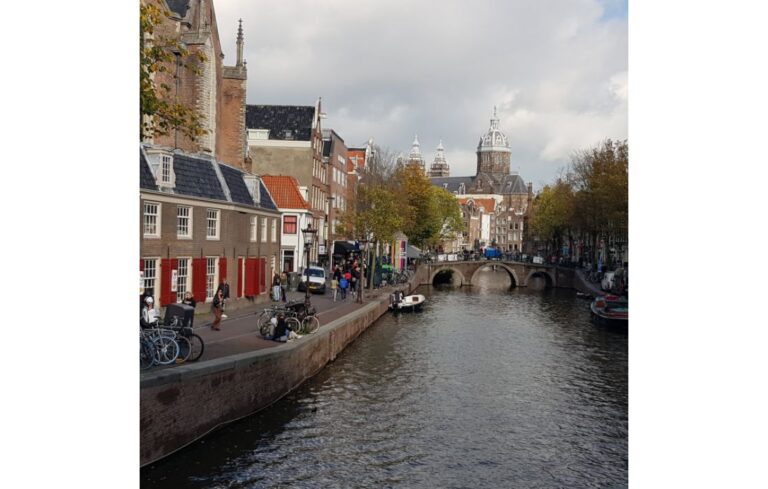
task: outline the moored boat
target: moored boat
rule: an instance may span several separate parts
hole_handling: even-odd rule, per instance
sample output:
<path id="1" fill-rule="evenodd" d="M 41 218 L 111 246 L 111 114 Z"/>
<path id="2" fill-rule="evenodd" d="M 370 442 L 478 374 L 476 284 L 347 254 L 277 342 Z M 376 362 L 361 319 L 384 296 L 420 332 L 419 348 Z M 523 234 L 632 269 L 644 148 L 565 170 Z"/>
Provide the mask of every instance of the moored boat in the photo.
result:
<path id="1" fill-rule="evenodd" d="M 425 302 L 426 300 L 425 296 L 418 294 L 404 296 L 402 292 L 397 291 L 390 295 L 390 303 L 389 308 L 394 311 L 406 311 L 419 310 Z"/>
<path id="2" fill-rule="evenodd" d="M 590 306 L 592 319 L 595 323 L 607 326 L 616 327 L 621 327 L 626 328 L 628 325 L 628 302 L 627 298 L 614 295 L 606 295 L 604 296 L 597 296 Z"/>

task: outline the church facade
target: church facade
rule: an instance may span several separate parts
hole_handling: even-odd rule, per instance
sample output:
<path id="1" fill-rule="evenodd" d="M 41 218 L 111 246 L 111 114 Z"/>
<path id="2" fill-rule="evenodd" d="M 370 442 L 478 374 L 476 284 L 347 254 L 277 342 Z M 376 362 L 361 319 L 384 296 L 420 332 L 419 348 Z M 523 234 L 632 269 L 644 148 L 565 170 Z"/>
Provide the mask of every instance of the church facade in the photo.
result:
<path id="1" fill-rule="evenodd" d="M 500 129 L 496 107 L 494 109 L 489 128 L 480 138 L 476 151 L 477 159 L 476 174 L 472 176 L 459 176 L 451 177 L 448 164 L 443 154 L 442 141 L 438 147 L 438 152 L 428 174 L 433 185 L 441 187 L 455 194 L 462 204 L 462 212 L 465 217 L 466 228 L 457 242 L 443 245 L 453 251 L 470 250 L 485 246 L 495 246 L 506 252 L 522 252 L 527 213 L 533 197 L 532 183 L 526 183 L 518 173 L 510 171 L 511 151 L 507 137 Z M 495 206 L 485 205 L 482 210 L 493 214 L 492 220 L 487 217 L 486 222 L 492 222 L 487 241 L 478 238 L 474 228 L 468 220 L 477 214 L 477 201 L 484 201 L 493 198 Z M 466 207 L 472 202 L 472 210 Z"/>

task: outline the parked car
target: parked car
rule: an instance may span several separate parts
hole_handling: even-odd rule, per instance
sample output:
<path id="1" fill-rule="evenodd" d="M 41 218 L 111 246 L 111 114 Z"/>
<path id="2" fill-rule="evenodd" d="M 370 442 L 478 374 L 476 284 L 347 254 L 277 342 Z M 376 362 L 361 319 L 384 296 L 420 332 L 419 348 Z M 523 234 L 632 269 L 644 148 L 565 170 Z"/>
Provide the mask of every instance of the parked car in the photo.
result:
<path id="1" fill-rule="evenodd" d="M 309 266 L 301 275 L 301 280 L 298 286 L 298 290 L 302 292 L 306 291 L 307 275 L 309 275 L 309 292 L 316 292 L 325 293 L 326 289 L 326 274 L 323 268 L 316 266 Z"/>
<path id="2" fill-rule="evenodd" d="M 534 256 L 532 261 L 533 261 L 534 264 L 543 264 L 544 262 L 544 261 L 543 257 L 539 256 Z"/>
<path id="3" fill-rule="evenodd" d="M 602 290 L 609 291 L 613 289 L 614 285 L 614 280 L 615 272 L 606 272 L 603 277 L 601 282 L 601 286 Z"/>

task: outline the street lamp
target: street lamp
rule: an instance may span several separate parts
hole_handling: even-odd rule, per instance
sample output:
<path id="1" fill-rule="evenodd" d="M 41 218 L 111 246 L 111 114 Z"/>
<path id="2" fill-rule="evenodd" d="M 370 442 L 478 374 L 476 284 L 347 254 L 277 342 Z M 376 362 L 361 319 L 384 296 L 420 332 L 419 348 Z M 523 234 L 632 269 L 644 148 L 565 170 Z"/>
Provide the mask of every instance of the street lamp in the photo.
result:
<path id="1" fill-rule="evenodd" d="M 306 229 L 302 229 L 304 241 L 304 246 L 306 254 L 305 271 L 306 280 L 305 283 L 305 302 L 304 300 L 305 310 L 308 312 L 311 306 L 309 286 L 310 286 L 309 275 L 309 269 L 310 253 L 314 238 L 314 234 L 318 231 L 312 229 L 311 223 L 308 223 Z"/>
<path id="2" fill-rule="evenodd" d="M 357 282 L 358 293 L 357 298 L 357 303 L 363 303 L 363 282 L 365 278 L 365 265 L 367 262 L 368 257 L 367 246 L 368 240 L 367 236 L 364 236 L 359 239 L 359 243 L 363 244 L 364 253 L 360 264 L 359 265 L 360 271 L 359 276 Z"/>

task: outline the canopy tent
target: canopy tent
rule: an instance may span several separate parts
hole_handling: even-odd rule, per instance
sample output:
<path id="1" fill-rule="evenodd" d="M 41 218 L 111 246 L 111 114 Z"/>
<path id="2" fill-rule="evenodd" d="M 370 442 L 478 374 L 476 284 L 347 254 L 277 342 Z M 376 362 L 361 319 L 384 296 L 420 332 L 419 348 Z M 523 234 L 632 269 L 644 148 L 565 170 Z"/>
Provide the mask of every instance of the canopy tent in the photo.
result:
<path id="1" fill-rule="evenodd" d="M 410 258 L 421 258 L 422 254 L 420 249 L 414 246 L 408 244 L 407 249 L 407 257 Z"/>
<path id="2" fill-rule="evenodd" d="M 359 251 L 355 245 L 356 244 L 346 241 L 334 241 L 333 255 L 338 256 L 344 256 L 350 253 L 357 252 Z"/>

